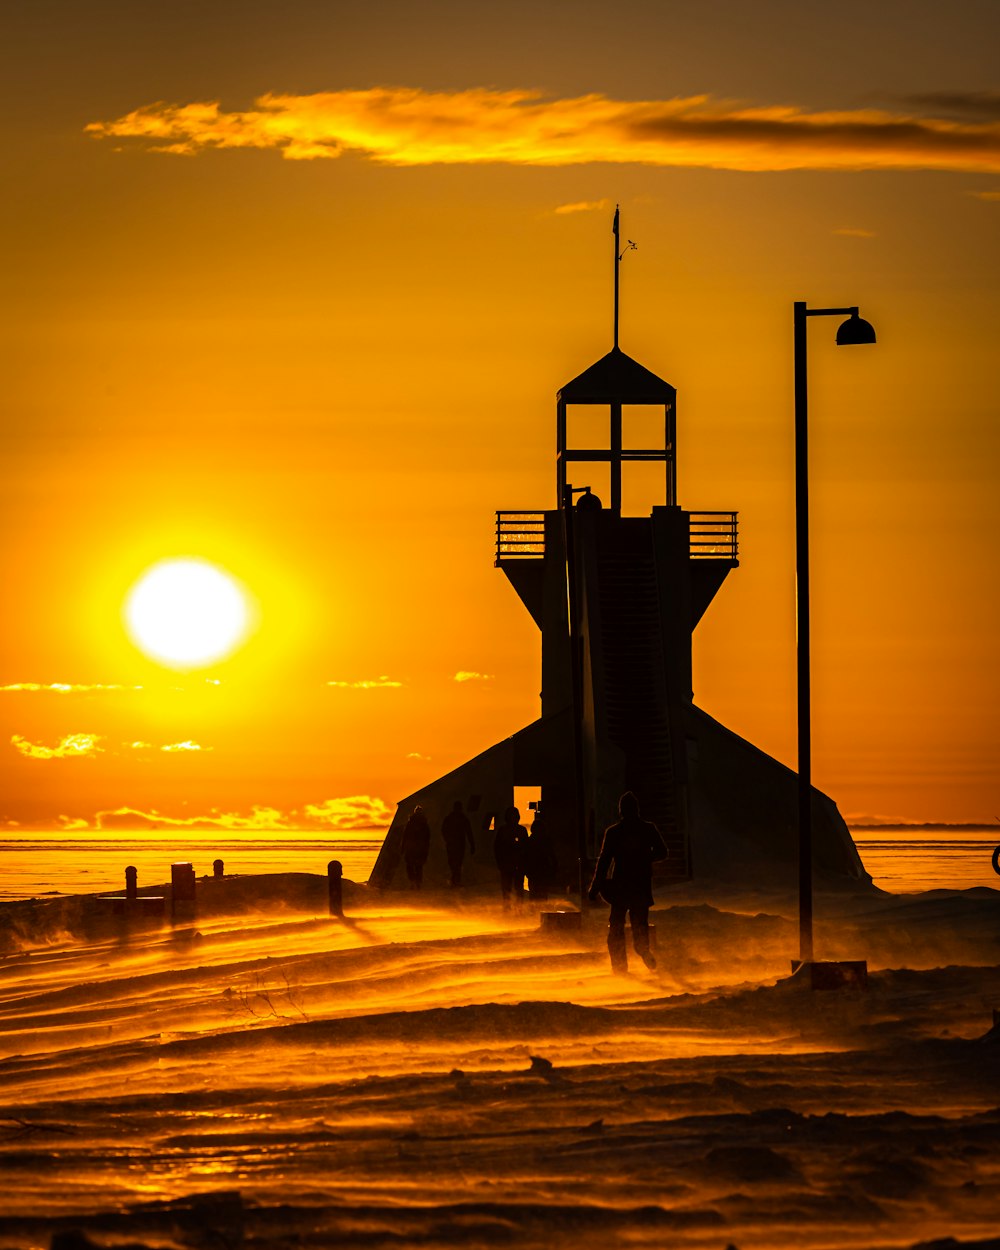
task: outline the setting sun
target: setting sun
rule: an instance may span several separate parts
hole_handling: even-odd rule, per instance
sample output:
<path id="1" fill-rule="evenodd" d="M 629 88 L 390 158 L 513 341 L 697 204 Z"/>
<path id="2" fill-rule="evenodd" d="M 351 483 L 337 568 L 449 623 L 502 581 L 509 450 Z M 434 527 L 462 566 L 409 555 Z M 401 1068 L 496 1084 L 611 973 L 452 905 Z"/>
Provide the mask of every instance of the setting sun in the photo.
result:
<path id="1" fill-rule="evenodd" d="M 236 580 L 220 568 L 200 559 L 184 558 L 161 561 L 148 570 L 131 590 L 125 604 L 125 619 L 129 633 L 136 645 L 148 656 L 169 667 L 184 669 L 203 667 L 225 658 L 243 642 L 249 630 L 251 613 L 246 593 Z"/>

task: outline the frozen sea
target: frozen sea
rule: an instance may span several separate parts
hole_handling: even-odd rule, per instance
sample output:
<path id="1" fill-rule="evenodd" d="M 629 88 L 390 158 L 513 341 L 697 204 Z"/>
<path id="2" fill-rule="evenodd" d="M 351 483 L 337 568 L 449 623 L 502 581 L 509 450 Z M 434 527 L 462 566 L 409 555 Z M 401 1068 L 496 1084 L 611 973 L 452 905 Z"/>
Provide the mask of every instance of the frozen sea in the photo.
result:
<path id="1" fill-rule="evenodd" d="M 129 865 L 137 867 L 139 887 L 169 883 L 173 862 L 192 862 L 197 876 L 212 875 L 214 859 L 223 859 L 225 873 L 244 875 L 294 872 L 326 875 L 329 861 L 340 860 L 345 878 L 359 882 L 366 882 L 381 845 L 381 836 L 371 834 L 350 839 L 323 837 L 314 832 L 276 831 L 243 836 L 202 831 L 191 833 L 116 830 L 112 831 L 31 833 L 25 836 L 7 835 L 0 844 L 0 901 L 57 894 L 84 894 L 124 888 L 124 869 Z"/>
<path id="2" fill-rule="evenodd" d="M 175 831 L 19 832 L 12 829 L 0 843 L 0 899 L 32 898 L 60 894 L 82 894 L 122 889 L 126 865 L 136 866 L 140 888 L 170 881 L 170 864 L 179 861 L 192 863 L 198 876 L 211 874 L 213 861 L 221 857 L 227 874 L 302 872 L 325 875 L 329 861 L 338 859 L 348 880 L 366 882 L 381 845 L 381 835 L 371 833 L 350 838 L 323 837 L 312 831 L 257 832 L 244 836 L 206 831 L 179 834 Z M 855 830 L 854 835 L 861 856 L 877 887 L 895 893 L 988 886 L 1000 889 L 1000 879 L 992 866 L 992 855 L 1000 840 L 1000 824 L 995 828 L 927 829 L 902 826 Z"/>

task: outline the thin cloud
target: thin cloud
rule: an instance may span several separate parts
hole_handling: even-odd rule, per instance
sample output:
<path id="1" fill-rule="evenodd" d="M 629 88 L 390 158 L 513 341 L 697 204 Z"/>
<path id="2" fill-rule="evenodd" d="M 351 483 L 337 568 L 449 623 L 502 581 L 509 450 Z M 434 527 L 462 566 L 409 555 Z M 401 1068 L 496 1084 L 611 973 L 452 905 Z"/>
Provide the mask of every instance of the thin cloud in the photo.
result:
<path id="1" fill-rule="evenodd" d="M 942 114 L 969 117 L 985 120 L 1000 120 L 1000 93 L 987 91 L 969 92 L 954 91 L 917 94 L 904 97 L 903 102 L 922 110 L 930 111 L 938 117 Z"/>
<path id="2" fill-rule="evenodd" d="M 98 811 L 95 815 L 95 828 L 103 830 L 117 829 L 168 828 L 212 828 L 232 830 L 279 830 L 296 827 L 288 825 L 286 814 L 275 808 L 255 805 L 248 814 L 214 812 L 206 815 L 189 817 L 176 817 L 162 813 L 155 809 L 147 811 L 126 806 Z"/>
<path id="3" fill-rule="evenodd" d="M 972 191 L 967 194 L 984 201 L 993 202 L 1000 201 L 1000 190 L 984 190 L 982 191 Z"/>
<path id="4" fill-rule="evenodd" d="M 493 680 L 493 674 L 486 674 L 475 671 L 464 670 L 460 670 L 454 674 L 453 680 L 458 683 L 476 682 L 477 681 L 485 682 Z"/>
<path id="5" fill-rule="evenodd" d="M 365 831 L 384 831 L 391 823 L 393 812 L 382 799 L 367 794 L 327 799 L 315 804 L 306 804 L 301 812 L 297 809 L 286 811 L 266 805 L 254 805 L 249 812 L 211 812 L 207 814 L 179 817 L 164 813 L 155 808 L 147 810 L 126 806 L 98 811 L 95 815 L 93 827 L 100 830 L 136 830 L 149 828 L 212 829 L 231 831 L 291 831 L 307 829 L 346 833 Z M 86 821 L 74 819 L 64 827 L 76 829 L 89 827 Z M 71 818 L 61 816 L 60 821 L 69 822 Z"/>
<path id="6" fill-rule="evenodd" d="M 326 682 L 327 686 L 335 688 L 352 689 L 400 688 L 403 684 L 400 680 L 391 679 L 386 675 L 382 675 L 377 678 L 353 680 L 330 680 Z"/>
<path id="7" fill-rule="evenodd" d="M 120 744 L 127 750 L 146 752 L 156 752 L 176 753 L 211 751 L 215 748 L 202 745 L 190 740 L 173 743 L 163 744 L 158 746 L 145 740 L 136 740 Z"/>
<path id="8" fill-rule="evenodd" d="M 58 819 L 61 829 L 68 831 L 86 830 L 90 828 L 89 822 L 83 818 L 60 815 Z"/>
<path id="9" fill-rule="evenodd" d="M 0 693 L 19 692 L 40 692 L 66 694 L 71 693 L 84 693 L 128 690 L 133 691 L 144 689 L 140 685 L 63 683 L 48 683 L 22 682 L 0 686 Z"/>
<path id="10" fill-rule="evenodd" d="M 606 210 L 612 202 L 607 198 L 591 201 L 582 201 L 560 204 L 553 210 L 555 214 L 560 215 Z"/>
<path id="11" fill-rule="evenodd" d="M 356 795 L 339 798 L 328 799 L 318 804 L 306 804 L 303 811 L 308 818 L 337 830 L 352 831 L 389 828 L 394 813 L 385 802 L 379 798 L 367 795 Z"/>
<path id="12" fill-rule="evenodd" d="M 960 121 L 925 113 L 942 107 L 940 99 L 924 98 L 924 112 L 862 108 L 811 112 L 792 105 L 750 105 L 703 95 L 644 101 L 617 100 L 597 93 L 570 98 L 547 98 L 539 91 L 477 88 L 451 92 L 429 92 L 414 88 L 382 87 L 361 90 L 322 92 L 308 95 L 264 94 L 246 111 L 226 111 L 218 102 L 152 103 L 112 120 L 92 122 L 84 129 L 96 138 L 139 138 L 155 151 L 189 155 L 208 149 L 272 149 L 293 160 L 333 159 L 348 151 L 391 165 L 487 163 L 558 166 L 600 162 L 755 171 L 810 169 L 927 169 L 978 172 L 1000 172 L 1000 126 L 992 116 L 982 121 L 984 103 L 972 121 L 963 112 Z"/>
<path id="13" fill-rule="evenodd" d="M 834 230 L 833 233 L 838 236 L 855 238 L 868 239 L 877 237 L 876 232 L 862 228 L 842 227 Z"/>
<path id="14" fill-rule="evenodd" d="M 432 758 L 417 751 L 413 751 L 406 754 L 405 758 L 422 761 L 428 761 Z"/>
<path id="15" fill-rule="evenodd" d="M 66 735 L 55 747 L 48 747 L 30 742 L 20 735 L 14 734 L 10 741 L 17 751 L 26 758 L 43 760 L 77 758 L 85 758 L 102 752 L 104 748 L 100 744 L 100 735 L 81 733 Z"/>

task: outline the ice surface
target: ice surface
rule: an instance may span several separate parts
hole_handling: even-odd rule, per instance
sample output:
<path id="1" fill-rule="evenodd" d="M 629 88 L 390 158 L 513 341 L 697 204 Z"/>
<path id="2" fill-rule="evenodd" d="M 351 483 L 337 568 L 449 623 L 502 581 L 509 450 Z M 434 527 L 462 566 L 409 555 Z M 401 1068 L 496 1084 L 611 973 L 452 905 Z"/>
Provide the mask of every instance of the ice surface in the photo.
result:
<path id="1" fill-rule="evenodd" d="M 1000 895 L 991 890 L 819 899 L 817 935 L 822 957 L 869 959 L 870 990 L 812 994 L 786 984 L 796 936 L 794 914 L 784 905 L 756 910 L 747 900 L 683 897 L 654 911 L 660 965 L 623 978 L 610 975 L 600 911 L 574 936 L 539 931 L 537 907 L 506 915 L 491 898 L 382 896 L 348 885 L 346 923 L 324 915 L 325 879 L 284 873 L 202 885 L 197 917 L 179 925 L 129 927 L 90 898 L 0 906 L 4 956 L 0 964 L 0 1246 L 48 1246 L 53 1234 L 82 1228 L 96 1244 L 406 1246 L 907 1247 L 936 1238 L 985 1239 L 1000 1225 L 1000 1067 L 992 1011 L 1000 1002 Z"/>

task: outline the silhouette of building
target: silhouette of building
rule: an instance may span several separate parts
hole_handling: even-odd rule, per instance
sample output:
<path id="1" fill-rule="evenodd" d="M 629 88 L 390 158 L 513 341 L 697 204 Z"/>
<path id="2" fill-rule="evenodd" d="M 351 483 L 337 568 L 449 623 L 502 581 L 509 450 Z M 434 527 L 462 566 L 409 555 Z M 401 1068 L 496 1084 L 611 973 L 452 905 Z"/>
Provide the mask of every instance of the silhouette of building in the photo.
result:
<path id="1" fill-rule="evenodd" d="M 615 344 L 611 351 L 561 388 L 556 397 L 556 508 L 540 512 L 497 511 L 495 560 L 541 631 L 541 715 L 536 721 L 401 801 L 370 878 L 375 886 L 399 885 L 400 839 L 407 815 L 418 802 L 438 825 L 458 797 L 482 828 L 512 805 L 514 786 L 541 786 L 541 805 L 559 858 L 558 886 L 577 885 L 580 856 L 595 857 L 604 828 L 616 820 L 619 795 L 631 789 L 640 801 L 643 816 L 657 825 L 670 852 L 656 879 L 714 878 L 793 885 L 797 860 L 797 775 L 695 706 L 692 687 L 692 633 L 738 560 L 737 513 L 687 511 L 677 501 L 677 409 L 675 388 L 620 350 L 617 344 L 618 233 L 615 217 Z M 832 799 L 813 790 L 814 864 L 817 875 L 869 881 L 849 832 Z M 637 463 L 663 467 L 662 501 L 646 516 L 622 516 L 622 477 Z M 606 413 L 606 435 L 583 447 L 570 441 L 568 416 L 579 407 Z M 574 489 L 570 474 L 579 466 L 606 465 L 611 486 L 606 507 L 592 491 Z M 492 881 L 491 839 L 477 837 L 477 854 L 465 874 L 471 884 Z M 639 447 L 628 435 L 638 407 L 642 429 L 653 413 L 658 437 Z"/>

